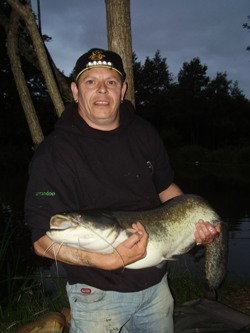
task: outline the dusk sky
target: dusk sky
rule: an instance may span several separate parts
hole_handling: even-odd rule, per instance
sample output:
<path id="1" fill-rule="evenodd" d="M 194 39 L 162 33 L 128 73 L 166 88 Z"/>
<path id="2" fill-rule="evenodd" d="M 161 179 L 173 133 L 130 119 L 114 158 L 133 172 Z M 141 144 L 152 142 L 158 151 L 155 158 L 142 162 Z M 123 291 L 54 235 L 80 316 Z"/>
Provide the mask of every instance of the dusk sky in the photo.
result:
<path id="1" fill-rule="evenodd" d="M 131 21 L 133 50 L 136 54 L 139 61 L 144 62 L 146 57 L 153 58 L 157 50 L 160 50 L 161 56 L 166 59 L 170 72 L 176 77 L 184 62 L 190 62 L 193 58 L 198 57 L 203 65 L 207 65 L 208 69 L 207 73 L 211 79 L 215 78 L 217 72 L 226 72 L 229 80 L 238 81 L 239 87 L 248 99 L 250 99 L 250 51 L 245 50 L 250 44 L 250 32 L 241 26 L 248 21 L 250 13 L 250 0 L 135 0 L 131 0 Z M 105 7 L 105 0 L 80 1 L 76 0 L 40 0 L 41 11 L 42 33 L 47 35 L 53 39 L 47 46 L 58 68 L 68 75 L 70 74 L 78 57 L 86 51 L 93 47 L 107 48 L 106 14 Z M 33 11 L 37 14 L 37 0 L 32 0 Z"/>

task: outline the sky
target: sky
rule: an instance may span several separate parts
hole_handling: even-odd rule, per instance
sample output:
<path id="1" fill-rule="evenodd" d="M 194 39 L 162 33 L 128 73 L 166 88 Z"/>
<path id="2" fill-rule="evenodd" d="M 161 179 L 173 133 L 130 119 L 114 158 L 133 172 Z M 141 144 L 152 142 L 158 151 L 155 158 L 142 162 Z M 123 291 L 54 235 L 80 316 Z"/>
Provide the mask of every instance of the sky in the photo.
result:
<path id="1" fill-rule="evenodd" d="M 218 72 L 227 73 L 228 80 L 237 81 L 239 87 L 248 99 L 250 99 L 250 51 L 245 50 L 250 44 L 250 31 L 241 27 L 245 23 L 250 23 L 248 19 L 250 12 L 250 0 L 130 0 L 132 39 L 132 47 L 139 61 L 143 64 L 146 57 L 153 58 L 158 49 L 165 60 L 171 74 L 176 78 L 184 62 L 189 62 L 194 58 L 198 57 L 202 65 L 208 66 L 207 75 L 213 80 Z M 52 38 L 47 46 L 57 67 L 68 76 L 71 72 L 77 59 L 90 48 L 95 47 L 107 49 L 107 37 L 105 0 L 40 0 L 42 33 Z M 32 0 L 33 11 L 37 14 L 37 0 Z"/>

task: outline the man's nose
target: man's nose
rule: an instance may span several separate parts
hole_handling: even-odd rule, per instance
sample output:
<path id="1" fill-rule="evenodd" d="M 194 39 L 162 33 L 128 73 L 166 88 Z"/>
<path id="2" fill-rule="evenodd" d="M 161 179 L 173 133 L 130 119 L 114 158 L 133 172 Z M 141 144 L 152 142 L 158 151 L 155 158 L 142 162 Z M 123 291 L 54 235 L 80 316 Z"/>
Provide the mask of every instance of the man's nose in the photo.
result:
<path id="1" fill-rule="evenodd" d="M 98 92 L 102 93 L 106 93 L 107 91 L 107 87 L 105 82 L 104 81 L 100 81 L 102 82 L 99 82 L 98 87 Z"/>

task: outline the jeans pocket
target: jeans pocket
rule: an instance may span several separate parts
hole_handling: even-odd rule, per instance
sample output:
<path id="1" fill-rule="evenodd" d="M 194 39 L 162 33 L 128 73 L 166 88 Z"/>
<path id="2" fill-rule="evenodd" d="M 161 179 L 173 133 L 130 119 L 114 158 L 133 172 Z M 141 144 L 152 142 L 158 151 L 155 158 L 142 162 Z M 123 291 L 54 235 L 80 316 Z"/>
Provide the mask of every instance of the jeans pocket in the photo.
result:
<path id="1" fill-rule="evenodd" d="M 76 284 L 72 285 L 67 285 L 67 291 L 70 302 L 76 303 L 87 304 L 95 303 L 99 302 L 105 298 L 106 292 L 106 291 L 101 290 L 87 285 L 81 284 Z"/>

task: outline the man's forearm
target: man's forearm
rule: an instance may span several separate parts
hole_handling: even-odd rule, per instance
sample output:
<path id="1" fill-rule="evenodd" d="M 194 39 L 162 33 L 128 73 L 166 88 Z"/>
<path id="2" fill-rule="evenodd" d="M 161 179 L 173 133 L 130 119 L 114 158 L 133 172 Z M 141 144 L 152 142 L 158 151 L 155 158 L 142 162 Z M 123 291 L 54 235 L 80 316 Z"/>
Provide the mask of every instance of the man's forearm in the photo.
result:
<path id="1" fill-rule="evenodd" d="M 91 252 L 81 249 L 70 247 L 66 245 L 54 243 L 46 236 L 44 236 L 34 243 L 34 248 L 37 255 L 56 260 L 72 265 L 76 265 L 92 267 L 96 267 L 106 269 L 114 269 L 115 265 L 122 267 L 123 263 L 121 259 L 116 263 L 115 262 L 114 253 L 106 254 Z"/>

